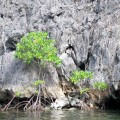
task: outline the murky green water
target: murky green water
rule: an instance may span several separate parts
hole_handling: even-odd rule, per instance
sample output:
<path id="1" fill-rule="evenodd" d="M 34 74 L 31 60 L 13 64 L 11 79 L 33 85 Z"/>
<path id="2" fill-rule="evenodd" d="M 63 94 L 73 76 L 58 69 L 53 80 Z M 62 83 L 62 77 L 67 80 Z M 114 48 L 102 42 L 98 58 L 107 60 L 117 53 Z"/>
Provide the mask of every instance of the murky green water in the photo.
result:
<path id="1" fill-rule="evenodd" d="M 6 112 L 0 113 L 0 120 L 120 120 L 120 111 L 114 111 L 116 110 L 108 111 L 85 111 L 79 110 L 81 111 L 77 110 L 56 110 L 58 111 L 53 110 L 49 111 L 51 110 L 48 111 L 38 112 L 31 113 L 27 112 Z"/>

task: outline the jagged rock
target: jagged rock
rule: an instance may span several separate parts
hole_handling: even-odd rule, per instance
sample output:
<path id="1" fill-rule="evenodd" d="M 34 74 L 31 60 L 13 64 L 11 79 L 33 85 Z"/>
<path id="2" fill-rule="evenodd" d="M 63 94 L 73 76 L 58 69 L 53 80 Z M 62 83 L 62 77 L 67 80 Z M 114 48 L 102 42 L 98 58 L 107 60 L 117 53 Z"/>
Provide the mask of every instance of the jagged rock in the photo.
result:
<path id="1" fill-rule="evenodd" d="M 66 107 L 70 104 L 68 99 L 66 97 L 62 97 L 58 99 L 57 98 L 53 104 L 52 102 L 50 107 L 53 109 L 63 109 L 61 108 Z"/>
<path id="2" fill-rule="evenodd" d="M 59 72 L 60 75 L 64 75 L 67 80 L 69 80 L 69 78 L 71 74 L 71 72 L 77 68 L 71 55 L 71 52 L 67 53 L 63 53 L 60 57 L 61 61 L 62 59 L 61 72 Z M 67 51 L 68 51 L 68 50 L 67 49 Z"/>
<path id="3" fill-rule="evenodd" d="M 86 110 L 86 109 L 89 110 L 89 108 L 87 104 L 83 101 L 77 98 L 69 98 L 70 102 L 70 105 L 73 107 L 75 107 Z"/>
<path id="4" fill-rule="evenodd" d="M 2 45 L 2 41 L 0 44 L 0 55 L 3 55 L 5 51 L 4 50 L 4 46 Z"/>
<path id="5" fill-rule="evenodd" d="M 58 7 L 60 6 L 53 6 L 50 10 L 50 15 L 53 17 L 57 15 L 58 15 L 62 14 L 62 10 Z"/>
<path id="6" fill-rule="evenodd" d="M 76 98 L 80 98 L 80 91 L 71 91 L 73 92 L 68 92 L 68 96 Z"/>
<path id="7" fill-rule="evenodd" d="M 71 98 L 70 102 L 71 106 L 76 107 L 80 107 L 79 104 L 81 102 L 82 102 L 80 99 L 76 98 Z"/>

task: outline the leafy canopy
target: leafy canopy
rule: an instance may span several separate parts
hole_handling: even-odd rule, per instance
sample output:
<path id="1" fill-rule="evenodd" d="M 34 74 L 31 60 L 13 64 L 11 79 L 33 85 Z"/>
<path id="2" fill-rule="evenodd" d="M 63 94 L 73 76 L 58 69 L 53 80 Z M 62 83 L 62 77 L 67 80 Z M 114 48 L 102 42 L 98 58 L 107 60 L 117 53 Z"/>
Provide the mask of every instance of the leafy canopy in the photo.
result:
<path id="1" fill-rule="evenodd" d="M 59 65 L 61 62 L 61 61 L 57 55 L 57 50 L 55 46 L 54 47 L 55 41 L 50 39 L 49 40 L 48 33 L 46 32 L 31 32 L 29 33 L 25 36 L 22 37 L 21 42 L 17 44 L 15 56 L 20 59 L 21 59 L 27 63 L 31 63 L 34 60 L 40 60 L 41 63 L 47 62 L 51 62 L 57 64 L 55 65 Z"/>
<path id="2" fill-rule="evenodd" d="M 73 70 L 72 76 L 70 78 L 71 81 L 75 84 L 81 81 L 82 80 L 89 78 L 92 79 L 93 77 L 93 73 L 91 72 L 85 71 L 81 71 L 75 70 L 74 72 Z"/>

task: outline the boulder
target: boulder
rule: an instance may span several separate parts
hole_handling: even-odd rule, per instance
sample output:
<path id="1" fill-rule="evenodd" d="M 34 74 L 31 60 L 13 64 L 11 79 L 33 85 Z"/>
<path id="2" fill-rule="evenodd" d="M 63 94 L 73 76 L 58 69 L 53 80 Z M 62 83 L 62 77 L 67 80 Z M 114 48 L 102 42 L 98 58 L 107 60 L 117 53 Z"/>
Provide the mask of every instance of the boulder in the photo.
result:
<path id="1" fill-rule="evenodd" d="M 70 104 L 68 99 L 66 97 L 62 97 L 60 98 L 55 100 L 55 102 L 51 103 L 51 106 L 49 106 L 53 109 L 57 109 L 55 110 L 59 109 L 62 109 L 64 107 L 70 106 L 68 105 Z"/>

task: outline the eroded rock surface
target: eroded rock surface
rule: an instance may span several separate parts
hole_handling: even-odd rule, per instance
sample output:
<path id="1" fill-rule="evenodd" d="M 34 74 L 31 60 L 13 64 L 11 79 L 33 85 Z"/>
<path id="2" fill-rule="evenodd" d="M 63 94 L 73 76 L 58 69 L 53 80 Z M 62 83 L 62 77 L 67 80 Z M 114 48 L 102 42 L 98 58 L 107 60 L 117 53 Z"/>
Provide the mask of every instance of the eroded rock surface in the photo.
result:
<path id="1" fill-rule="evenodd" d="M 11 51 L 15 50 L 15 44 L 21 39 L 18 37 L 15 41 L 14 36 L 21 36 L 30 31 L 47 31 L 51 37 L 57 41 L 56 45 L 58 49 L 58 53 L 61 57 L 63 61 L 61 76 L 65 76 L 66 80 L 70 77 L 71 71 L 75 69 L 79 69 L 92 71 L 94 74 L 94 78 L 89 82 L 98 81 L 105 81 L 110 84 L 113 84 L 117 90 L 118 83 L 120 79 L 120 20 L 120 16 L 119 14 L 120 10 L 119 5 L 120 7 L 120 0 L 26 0 L 8 0 L 10 1 L 4 0 L 0 0 L 0 53 L 1 57 L 0 58 L 1 62 L 0 67 L 1 67 L 0 72 L 0 83 L 3 88 L 9 89 L 11 85 L 16 87 L 23 84 L 27 86 L 29 81 L 33 81 L 37 78 L 36 68 L 29 69 L 21 65 L 21 61 L 13 61 L 13 54 Z M 59 77 L 55 78 L 54 74 L 51 74 L 51 79 L 59 81 Z M 46 79 L 49 77 L 45 77 Z"/>
<path id="2" fill-rule="evenodd" d="M 4 91 L 8 90 L 14 93 L 19 92 L 21 93 L 21 97 L 29 97 L 36 92 L 36 86 L 34 86 L 34 83 L 36 80 L 43 79 L 45 80 L 44 90 L 47 92 L 43 94 L 47 95 L 46 96 L 46 97 L 50 97 L 57 98 L 60 96 L 63 96 L 64 98 L 64 95 L 60 86 L 59 85 L 59 80 L 58 75 L 55 68 L 54 69 L 53 65 L 48 65 L 47 67 L 43 68 L 37 64 L 35 63 L 31 64 L 33 65 L 28 65 L 19 60 L 16 59 L 14 55 L 14 52 L 9 52 L 11 53 L 7 53 L 1 56 L 0 57 L 0 88 L 3 92 Z"/>

